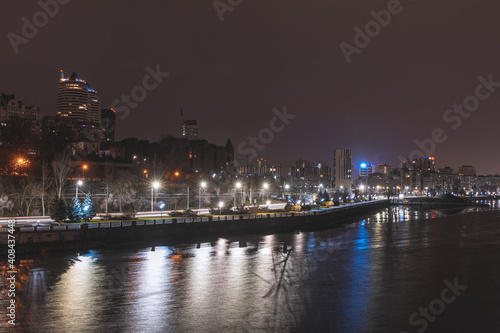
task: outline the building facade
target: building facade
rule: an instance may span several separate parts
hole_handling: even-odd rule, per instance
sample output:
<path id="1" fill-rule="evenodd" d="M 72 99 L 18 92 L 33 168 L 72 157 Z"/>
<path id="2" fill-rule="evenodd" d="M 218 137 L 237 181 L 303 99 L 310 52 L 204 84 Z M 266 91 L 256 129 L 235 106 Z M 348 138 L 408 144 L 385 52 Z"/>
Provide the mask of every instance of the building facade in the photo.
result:
<path id="1" fill-rule="evenodd" d="M 73 120 L 88 122 L 100 123 L 101 118 L 100 115 L 100 103 L 97 93 L 87 82 L 80 78 L 76 72 L 73 72 L 70 76 L 65 78 L 62 70 L 59 82 L 56 105 L 56 112 L 59 117 L 66 117 Z"/>
<path id="2" fill-rule="evenodd" d="M 346 188 L 350 188 L 353 183 L 353 169 L 352 160 L 351 149 L 335 149 L 334 151 L 333 166 L 334 164 L 333 173 L 333 178 L 334 186 L 338 188 L 342 187 Z"/>
<path id="3" fill-rule="evenodd" d="M 198 128 L 197 121 L 195 120 L 185 120 L 184 118 L 183 109 L 181 109 L 180 114 L 181 135 L 180 136 L 181 138 L 185 138 L 190 140 L 194 140 L 198 139 Z"/>
<path id="4" fill-rule="evenodd" d="M 104 143 L 114 143 L 116 140 L 116 113 L 114 109 L 102 109 L 101 111 L 100 120 L 104 134 Z"/>
<path id="5" fill-rule="evenodd" d="M 300 160 L 295 163 L 295 167 L 292 170 L 292 178 L 295 180 L 302 180 L 320 184 L 321 183 L 329 183 L 331 180 L 331 168 L 323 161 L 316 161 L 312 162 L 304 160 Z"/>
<path id="6" fill-rule="evenodd" d="M 476 170 L 474 166 L 470 165 L 464 165 L 460 167 L 459 168 L 459 175 L 466 176 L 476 176 Z"/>
<path id="7" fill-rule="evenodd" d="M 24 102 L 16 100 L 15 95 L 13 94 L 5 94 L 3 92 L 0 96 L 0 128 L 8 126 L 9 122 L 16 118 L 30 122 L 31 132 L 32 135 L 39 135 L 41 130 L 41 114 L 39 108 L 35 106 L 26 106 Z"/>

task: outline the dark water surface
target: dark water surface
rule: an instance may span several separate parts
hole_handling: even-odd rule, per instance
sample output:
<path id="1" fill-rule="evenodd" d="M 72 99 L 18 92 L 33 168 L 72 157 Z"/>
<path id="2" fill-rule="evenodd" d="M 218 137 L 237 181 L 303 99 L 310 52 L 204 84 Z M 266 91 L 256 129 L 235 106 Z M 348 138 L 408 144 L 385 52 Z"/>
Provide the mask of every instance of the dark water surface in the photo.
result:
<path id="1" fill-rule="evenodd" d="M 153 252 L 151 247 L 115 247 L 81 253 L 52 254 L 34 259 L 24 259 L 20 266 L 16 332 L 382 332 L 500 332 L 500 211 L 483 209 L 416 211 L 401 207 L 394 207 L 348 222 L 345 226 L 323 231 L 218 239 L 211 243 L 156 246 Z M 1 301 L 4 310 L 6 296 L 3 284 Z M 2 331 L 12 331 L 2 318 Z"/>

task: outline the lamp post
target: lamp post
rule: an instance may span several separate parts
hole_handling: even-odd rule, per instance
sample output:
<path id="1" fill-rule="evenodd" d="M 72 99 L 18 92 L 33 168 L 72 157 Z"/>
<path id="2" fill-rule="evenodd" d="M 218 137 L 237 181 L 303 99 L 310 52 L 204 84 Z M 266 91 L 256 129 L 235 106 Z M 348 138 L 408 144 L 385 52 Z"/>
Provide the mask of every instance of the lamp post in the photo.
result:
<path id="1" fill-rule="evenodd" d="M 282 196 L 283 199 L 285 199 L 285 193 L 288 193 L 288 191 L 290 187 L 290 185 L 289 184 L 285 184 L 284 187 L 284 192 Z M 288 198 L 292 198 L 291 197 L 290 193 Z M 289 200 L 290 199 L 287 199 L 287 203 Z"/>
<path id="2" fill-rule="evenodd" d="M 88 165 L 86 164 L 85 163 L 82 167 L 83 179 L 86 179 L 86 173 L 88 170 Z"/>
<path id="3" fill-rule="evenodd" d="M 234 201 L 234 206 L 236 209 L 236 195 L 237 189 L 241 188 L 242 186 L 241 182 L 237 182 L 235 186 Z"/>
<path id="4" fill-rule="evenodd" d="M 109 192 L 109 187 L 107 181 L 106 184 L 106 208 L 105 206 L 106 210 L 105 208 L 106 215 L 108 215 L 108 208 Z"/>
<path id="5" fill-rule="evenodd" d="M 78 187 L 83 185 L 83 181 L 79 180 L 76 185 L 75 198 L 76 199 L 78 199 Z"/>
<path id="6" fill-rule="evenodd" d="M 267 194 L 266 190 L 269 188 L 269 184 L 268 183 L 264 183 L 263 186 L 264 192 L 264 196 L 266 200 L 267 198 Z"/>
<path id="7" fill-rule="evenodd" d="M 201 209 L 201 189 L 206 187 L 206 185 L 207 185 L 205 181 L 203 181 L 200 183 L 199 192 L 199 209 Z"/>
<path id="8" fill-rule="evenodd" d="M 155 211 L 154 210 L 154 201 L 153 203 L 154 197 L 154 190 L 159 188 L 160 186 L 161 185 L 157 182 L 153 182 L 152 184 L 151 191 L 151 212 Z"/>
<path id="9" fill-rule="evenodd" d="M 218 203 L 220 204 L 218 205 L 219 207 L 219 215 L 221 215 L 221 209 L 223 206 L 223 202 L 222 201 Z"/>
<path id="10" fill-rule="evenodd" d="M 161 202 L 159 205 L 160 211 L 161 209 L 161 220 L 162 218 L 162 212 L 165 206 L 165 203 Z"/>

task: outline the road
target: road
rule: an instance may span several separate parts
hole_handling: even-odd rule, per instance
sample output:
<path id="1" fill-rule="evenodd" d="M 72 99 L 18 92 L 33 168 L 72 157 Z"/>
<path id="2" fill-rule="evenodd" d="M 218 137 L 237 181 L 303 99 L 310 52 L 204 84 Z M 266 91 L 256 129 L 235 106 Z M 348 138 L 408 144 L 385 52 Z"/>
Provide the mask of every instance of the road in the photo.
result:
<path id="1" fill-rule="evenodd" d="M 0 226 L 6 227 L 9 220 L 13 219 L 16 221 L 16 225 L 23 226 L 40 226 L 59 225 L 59 223 L 53 221 L 50 217 L 42 216 L 32 216 L 26 217 L 0 217 Z M 163 211 L 163 213 L 159 211 L 149 212 L 139 212 L 135 214 L 135 217 L 140 218 L 156 218 L 167 217 L 169 213 L 175 212 L 171 210 L 169 211 Z M 265 205 L 260 205 L 259 208 L 263 208 L 267 207 L 271 210 L 283 209 L 286 204 L 270 204 L 269 206 Z M 199 214 L 209 214 L 209 208 L 203 208 L 201 209 L 194 209 L 193 211 Z M 123 215 L 118 213 L 113 213 L 108 215 L 117 216 Z M 97 219 L 106 214 L 99 214 L 95 217 Z"/>

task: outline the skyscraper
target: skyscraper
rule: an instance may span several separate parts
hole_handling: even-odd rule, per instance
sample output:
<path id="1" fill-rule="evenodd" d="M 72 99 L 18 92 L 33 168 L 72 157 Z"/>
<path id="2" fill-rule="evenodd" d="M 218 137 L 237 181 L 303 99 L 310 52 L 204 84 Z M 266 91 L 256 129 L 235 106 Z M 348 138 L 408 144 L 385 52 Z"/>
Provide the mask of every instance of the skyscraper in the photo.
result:
<path id="1" fill-rule="evenodd" d="M 353 179 L 352 174 L 352 164 L 351 149 L 334 149 L 334 169 L 333 176 L 334 186 L 338 188 L 342 187 L 349 188 L 352 186 Z"/>
<path id="2" fill-rule="evenodd" d="M 90 120 L 91 122 L 100 123 L 101 121 L 101 109 L 99 99 L 96 91 L 87 83 L 86 82 L 86 87 L 88 91 L 89 101 L 89 108 L 88 108 Z"/>
<path id="3" fill-rule="evenodd" d="M 114 109 L 102 109 L 101 112 L 101 124 L 104 131 L 104 142 L 107 143 L 111 143 L 115 142 L 116 138 L 116 113 Z"/>
<path id="4" fill-rule="evenodd" d="M 61 70 L 61 76 L 59 83 L 56 106 L 57 115 L 61 117 L 67 117 L 74 120 L 83 121 L 88 121 L 100 123 L 100 104 L 97 92 L 74 72 L 70 76 L 65 78 L 63 73 Z"/>

